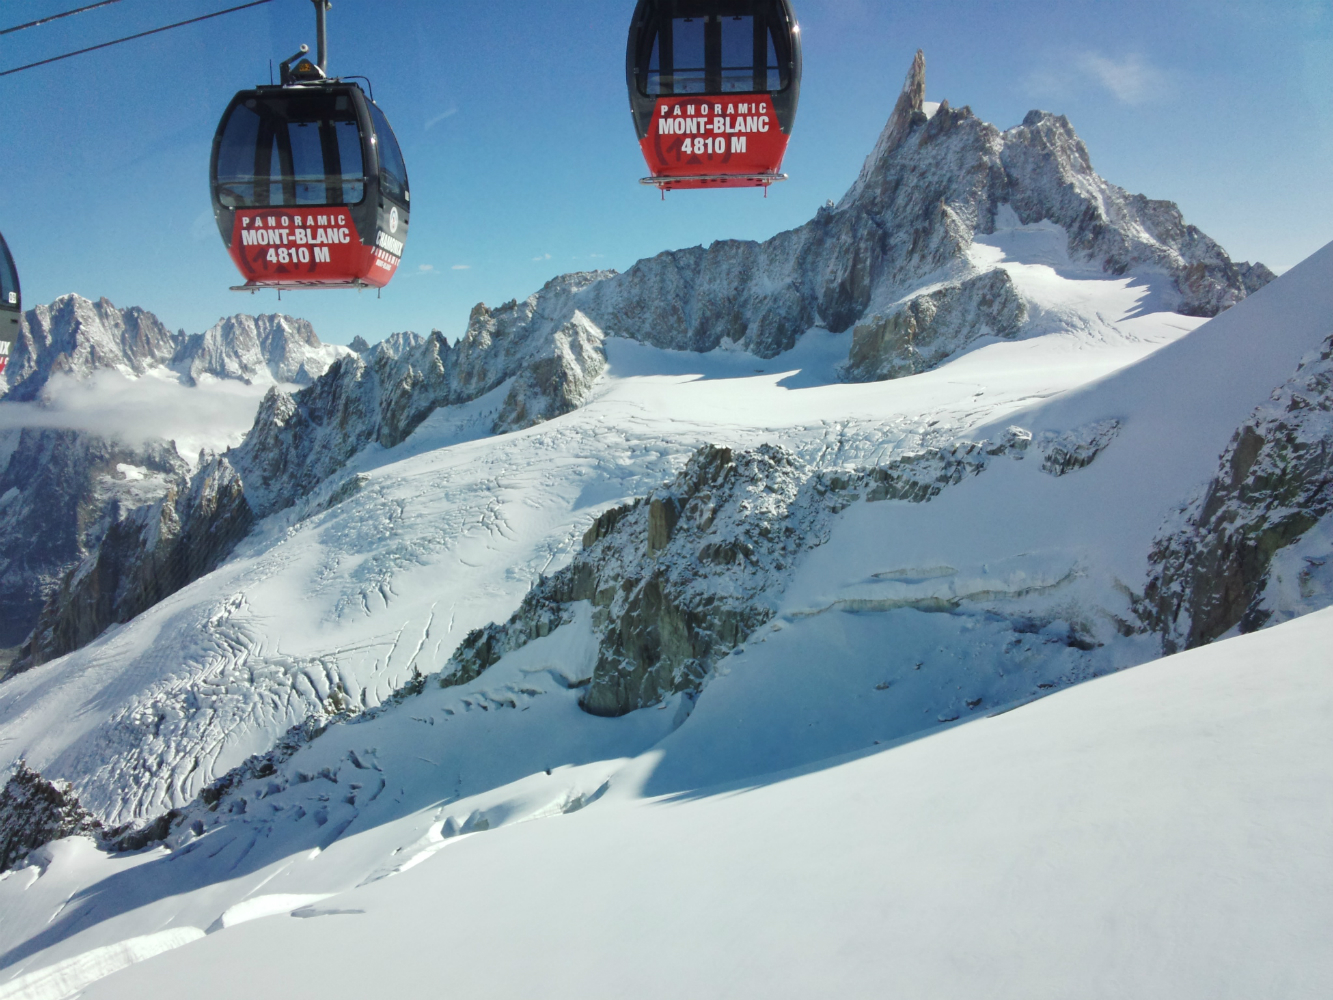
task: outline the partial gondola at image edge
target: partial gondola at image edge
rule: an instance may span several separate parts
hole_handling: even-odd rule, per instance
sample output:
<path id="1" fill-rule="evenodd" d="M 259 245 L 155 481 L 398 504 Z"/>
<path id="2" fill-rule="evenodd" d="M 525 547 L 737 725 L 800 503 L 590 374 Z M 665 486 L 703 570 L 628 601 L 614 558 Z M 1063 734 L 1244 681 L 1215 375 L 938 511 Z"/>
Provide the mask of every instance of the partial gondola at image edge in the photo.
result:
<path id="1" fill-rule="evenodd" d="M 11 349 L 19 334 L 22 311 L 21 292 L 17 270 L 11 253 L 3 235 L 0 235 L 0 376 L 4 373 L 8 363 Z"/>

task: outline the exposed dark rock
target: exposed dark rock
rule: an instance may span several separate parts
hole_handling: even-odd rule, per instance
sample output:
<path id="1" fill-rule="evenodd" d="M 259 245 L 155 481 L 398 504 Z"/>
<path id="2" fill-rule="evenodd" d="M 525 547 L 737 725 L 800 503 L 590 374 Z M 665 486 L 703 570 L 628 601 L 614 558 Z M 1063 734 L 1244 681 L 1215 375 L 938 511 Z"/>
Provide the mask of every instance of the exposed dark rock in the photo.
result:
<path id="1" fill-rule="evenodd" d="M 1243 633 L 1263 626 L 1270 613 L 1259 600 L 1275 556 L 1333 512 L 1333 341 L 1331 337 L 1321 354 L 1306 361 L 1292 378 L 1237 431 L 1222 457 L 1219 472 L 1201 496 L 1184 510 L 1177 527 L 1156 540 L 1149 559 L 1153 570 L 1140 605 L 1140 616 L 1161 636 L 1166 653 L 1207 644 L 1238 626 Z"/>
<path id="2" fill-rule="evenodd" d="M 517 376 L 494 424 L 493 431 L 499 433 L 521 429 L 571 412 L 586 401 L 596 380 L 606 368 L 601 333 L 577 312 L 573 319 L 554 333 L 545 356 L 530 359 Z"/>
<path id="3" fill-rule="evenodd" d="M 54 429 L 26 429 L 0 432 L 0 647 L 18 647 L 35 627 L 42 606 L 70 569 L 96 549 L 108 527 L 133 508 L 158 501 L 189 469 L 171 445 L 162 443 L 133 447 L 78 431 Z M 15 668 L 10 665 L 0 676 L 8 676 Z"/>
<path id="4" fill-rule="evenodd" d="M 69 784 L 63 781 L 49 782 L 20 760 L 15 771 L 0 792 L 0 874 L 15 867 L 35 849 L 55 840 L 82 834 L 100 837 L 103 827 L 80 803 Z"/>
<path id="5" fill-rule="evenodd" d="M 590 601 L 600 651 L 580 705 L 591 714 L 617 716 L 654 703 L 674 692 L 697 692 L 717 662 L 770 618 L 796 558 L 825 539 L 830 517 L 858 500 L 926 502 L 948 487 L 983 471 L 994 457 L 1022 458 L 1032 435 L 1014 428 L 1004 441 L 994 445 L 967 442 L 910 456 L 882 467 L 837 474 L 814 474 L 783 449 L 766 446 L 742 453 L 711 446 L 700 449 L 674 481 L 643 500 L 604 512 L 583 536 L 584 549 L 565 570 L 537 583 L 508 622 L 475 630 L 463 642 L 440 677 L 445 686 L 470 682 L 508 653 L 573 621 L 576 602 Z"/>
<path id="6" fill-rule="evenodd" d="M 31 668 L 87 644 L 111 624 L 125 622 L 216 567 L 253 525 L 254 517 L 244 495 L 239 477 L 224 458 L 213 458 L 200 468 L 184 491 L 174 487 L 159 502 L 135 509 L 109 527 L 97 551 L 72 570 L 48 600 L 18 667 Z"/>
<path id="7" fill-rule="evenodd" d="M 309 321 L 282 315 L 270 314 L 258 316 L 239 315 L 223 319 L 206 332 L 184 338 L 178 345 L 170 364 L 192 384 L 205 374 L 220 378 L 231 378 L 249 383 L 259 379 L 272 379 L 281 383 L 308 384 L 324 374 L 341 353 L 341 349 L 321 344 Z"/>
<path id="8" fill-rule="evenodd" d="M 873 381 L 906 376 L 931 369 L 984 336 L 1011 339 L 1019 334 L 1029 311 L 1015 289 L 1007 271 L 995 270 L 913 297 L 890 314 L 873 316 L 855 326 L 846 375 L 850 381 Z"/>
<path id="9" fill-rule="evenodd" d="M 1119 420 L 1107 419 L 1091 425 L 1060 434 L 1046 433 L 1037 440 L 1037 449 L 1042 455 L 1042 471 L 1057 477 L 1090 465 L 1103 450 L 1113 441 L 1121 426 Z"/>

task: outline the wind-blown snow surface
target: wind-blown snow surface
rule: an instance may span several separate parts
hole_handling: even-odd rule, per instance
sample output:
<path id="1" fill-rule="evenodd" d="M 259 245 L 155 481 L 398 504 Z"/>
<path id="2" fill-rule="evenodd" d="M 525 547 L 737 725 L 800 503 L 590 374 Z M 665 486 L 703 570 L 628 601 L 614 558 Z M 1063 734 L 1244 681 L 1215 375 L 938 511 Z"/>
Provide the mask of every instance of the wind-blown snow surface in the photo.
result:
<path id="1" fill-rule="evenodd" d="M 778 442 L 824 470 L 879 462 L 962 435 L 999 439 L 1011 423 L 1035 433 L 1025 459 L 1004 456 L 926 504 L 856 503 L 834 518 L 827 541 L 802 560 L 780 594 L 774 620 L 726 660 L 696 703 L 680 696 L 617 720 L 591 717 L 577 707 L 597 654 L 589 610 L 457 688 L 435 687 L 326 734 L 215 802 L 191 806 L 169 852 L 106 858 L 78 839 L 47 847 L 43 862 L 0 881 L 0 964 L 28 996 L 45 996 L 41 969 L 88 980 L 127 954 L 96 951 L 171 929 L 225 930 L 265 913 L 301 911 L 325 934 L 358 905 L 316 900 L 418 865 L 467 834 L 493 830 L 474 844 L 517 844 L 500 826 L 579 810 L 619 816 L 567 864 L 547 864 L 547 846 L 476 859 L 469 872 L 489 871 L 499 900 L 543 899 L 561 870 L 562 909 L 454 907 L 449 888 L 430 887 L 436 940 L 510 939 L 503 927 L 517 920 L 536 954 L 558 946 L 576 966 L 548 965 L 586 987 L 609 942 L 595 913 L 633 932 L 623 951 L 695 937 L 635 924 L 635 895 L 649 878 L 685 921 L 702 899 L 731 916 L 700 953 L 714 990 L 746 991 L 769 972 L 717 973 L 718 949 L 771 935 L 792 956 L 819 957 L 800 950 L 806 898 L 753 888 L 771 859 L 810 879 L 861 880 L 865 850 L 896 850 L 848 821 L 879 786 L 904 796 L 870 818 L 902 834 L 900 882 L 850 893 L 847 913 L 884 917 L 846 926 L 847 957 L 903 945 L 910 974 L 981 975 L 1003 961 L 997 941 L 1030 940 L 1086 910 L 1112 951 L 1098 954 L 1091 930 L 1054 970 L 1050 996 L 1093 967 L 1111 984 L 1159 965 L 1113 961 L 1141 944 L 1150 957 L 1190 944 L 1186 920 L 1225 921 L 1212 896 L 1168 925 L 1164 943 L 1139 942 L 1139 929 L 1104 926 L 1118 906 L 1066 909 L 1052 875 L 1010 925 L 1000 895 L 968 895 L 966 886 L 1020 878 L 1024 868 L 979 864 L 1008 854 L 939 827 L 1024 782 L 1020 768 L 986 769 L 989 758 L 1043 763 L 1007 825 L 981 809 L 977 828 L 1032 841 L 1066 869 L 1118 842 L 1110 812 L 1064 846 L 1051 844 L 1063 806 L 1033 811 L 1030 790 L 1049 787 L 1058 751 L 967 747 L 930 785 L 835 768 L 826 791 L 773 801 L 748 818 L 721 812 L 732 796 L 634 812 L 633 797 L 687 794 L 883 744 L 1154 657 L 1151 636 L 1109 640 L 1146 568 L 1154 530 L 1214 469 L 1233 430 L 1327 335 L 1333 307 L 1333 246 L 1207 325 L 1154 307 L 1151 285 L 1075 273 L 1051 257 L 1048 225 L 1003 229 L 990 244 L 1035 315 L 1052 318 L 1025 340 L 989 343 L 929 373 L 877 384 L 835 384 L 850 336 L 811 330 L 791 352 L 765 362 L 741 353 L 681 354 L 610 339 L 608 374 L 580 410 L 516 434 L 486 437 L 507 387 L 469 405 L 440 409 L 397 449 L 368 449 L 313 496 L 267 521 L 223 567 L 85 648 L 0 686 L 0 757 L 75 781 L 81 802 L 107 823 L 145 820 L 190 802 L 203 787 L 313 713 L 378 706 L 413 676 L 440 670 L 468 630 L 508 617 L 538 574 L 564 566 L 595 514 L 663 483 L 704 441 L 739 447 Z M 1200 853 L 1171 880 L 1167 857 L 1196 855 L 1143 835 L 1154 863 L 1134 876 L 1150 908 L 1226 855 Z M 682 867 L 698 857 L 750 873 L 728 902 L 760 892 L 754 939 L 711 881 Z M 982 950 L 952 957 L 916 944 L 970 912 L 993 927 Z M 1211 691 L 1170 689 L 1157 708 L 1205 723 Z M 1091 465 L 1057 476 L 1044 469 L 1053 455 L 1091 442 L 1103 449 Z M 689 969 L 637 959 L 674 993 Z M 908 848 L 935 840 L 958 851 L 932 867 Z M 732 821 L 745 837 L 709 856 L 702 844 Z M 1200 777 L 1191 773 L 1147 796 L 1138 817 Z M 800 816 L 804 832 L 766 854 L 783 817 Z M 1208 986 L 1222 981 L 1196 964 L 1162 972 Z M 949 734 L 874 759 L 900 760 L 963 736 Z M 935 802 L 937 825 L 902 826 L 921 803 Z M 654 847 L 639 859 L 615 853 L 622 834 Z M 1199 804 L 1199 827 L 1208 827 L 1226 795 Z M 668 816 L 685 817 L 654 841 L 641 831 Z M 925 898 L 978 901 L 930 911 L 911 903 Z M 1113 892 L 1092 864 L 1086 894 Z M 1268 966 L 1227 950 L 1251 977 Z M 1052 614 L 1019 627 L 1036 599 Z M 955 614 L 928 613 L 943 597 L 961 602 Z M 479 889 L 455 869 L 459 900 Z M 851 959 L 828 982 L 866 970 Z"/>
<path id="2" fill-rule="evenodd" d="M 132 940 L 168 953 L 95 984 L 83 997 L 163 996 L 362 997 L 387 993 L 567 997 L 1099 997 L 1226 998 L 1326 996 L 1333 987 L 1333 849 L 1330 845 L 1333 682 L 1327 659 L 1333 610 L 1143 666 L 894 748 L 869 748 L 804 769 L 678 794 L 652 795 L 658 776 L 720 744 L 735 752 L 754 729 L 728 713 L 695 716 L 653 751 L 620 766 L 593 807 L 568 815 L 614 764 L 562 768 L 514 783 L 491 822 L 543 819 L 484 832 L 477 813 L 459 833 L 469 803 L 448 801 L 449 771 L 441 765 L 433 805 L 393 824 L 352 829 L 326 851 L 312 850 L 203 888 L 182 877 L 172 898 L 124 900 L 123 928 L 159 928 Z M 183 876 L 202 854 L 222 860 L 237 847 L 215 833 L 181 859 L 159 852 L 129 861 L 105 861 L 77 840 L 57 845 L 66 872 L 97 872 L 103 908 L 132 885 Z M 0 988 L 0 996 L 55 997 L 101 974 L 108 950 L 92 930 L 62 965 Z M 32 868 L 0 882 L 0 895 L 27 918 L 34 896 L 54 901 L 70 886 L 57 863 L 41 876 Z M 751 663 L 716 684 L 757 687 Z M 345 875 L 375 858 L 382 866 L 353 889 Z M 591 730 L 620 724 L 584 717 L 585 741 L 597 741 Z"/>

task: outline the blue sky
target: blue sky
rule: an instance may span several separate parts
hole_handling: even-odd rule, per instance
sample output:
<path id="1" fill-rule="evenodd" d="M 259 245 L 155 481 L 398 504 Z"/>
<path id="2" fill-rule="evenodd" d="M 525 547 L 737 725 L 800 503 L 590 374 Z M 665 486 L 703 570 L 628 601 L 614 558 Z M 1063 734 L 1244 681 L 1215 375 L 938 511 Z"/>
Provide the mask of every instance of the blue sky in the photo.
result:
<path id="1" fill-rule="evenodd" d="M 664 202 L 636 182 L 645 171 L 629 118 L 623 76 L 625 34 L 633 0 L 336 0 L 330 19 L 331 72 L 368 74 L 405 150 L 413 188 L 412 230 L 402 270 L 383 294 L 338 292 L 238 295 L 226 289 L 238 280 L 211 220 L 206 177 L 209 148 L 218 117 L 233 91 L 268 80 L 269 67 L 315 37 L 310 0 L 277 0 L 266 6 L 1 79 L 5 126 L 0 151 L 0 225 L 19 262 L 28 306 L 70 291 L 154 310 L 168 325 L 198 332 L 228 313 L 278 310 L 308 317 L 326 341 L 375 340 L 400 329 L 461 335 L 471 306 L 526 296 L 555 274 L 597 267 L 625 268 L 641 257 L 724 238 L 763 238 L 806 221 L 825 200 L 842 196 L 886 119 L 915 48 L 926 50 L 929 100 L 948 99 L 1005 128 L 1036 107 L 1069 115 L 1104 177 L 1133 191 L 1179 202 L 1187 219 L 1220 241 L 1232 255 L 1286 269 L 1333 238 L 1333 0 L 1009 0 L 914 0 L 796 0 L 805 38 L 805 76 L 800 114 L 785 166 L 792 179 L 770 191 L 675 193 Z M 110 7 L 0 38 L 0 69 L 233 5 L 239 0 L 125 0 Z M 0 28 L 77 6 L 87 0 L 0 0 Z"/>

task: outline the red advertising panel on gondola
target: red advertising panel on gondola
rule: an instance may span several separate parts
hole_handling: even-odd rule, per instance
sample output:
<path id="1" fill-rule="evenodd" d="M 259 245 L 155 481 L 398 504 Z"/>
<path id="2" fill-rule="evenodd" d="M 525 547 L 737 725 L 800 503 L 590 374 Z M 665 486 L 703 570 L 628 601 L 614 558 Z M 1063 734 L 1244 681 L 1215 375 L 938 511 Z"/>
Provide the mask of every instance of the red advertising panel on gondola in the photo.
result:
<path id="1" fill-rule="evenodd" d="M 348 207 L 322 208 L 306 210 L 237 209 L 230 251 L 234 261 L 248 282 L 261 285 L 270 283 L 324 285 L 345 285 L 359 282 L 374 287 L 384 287 L 395 274 L 404 243 L 390 233 L 399 229 L 397 208 L 389 209 L 387 231 L 377 232 L 377 246 L 364 246 Z"/>
<path id="2" fill-rule="evenodd" d="M 640 145 L 656 184 L 666 190 L 712 187 L 762 187 L 777 180 L 789 137 L 782 132 L 769 94 L 741 94 L 709 99 L 661 98 L 657 103 L 647 135 Z"/>
<path id="3" fill-rule="evenodd" d="M 0 334 L 0 375 L 3 375 L 7 367 L 11 345 L 10 341 L 4 338 L 4 334 Z"/>

